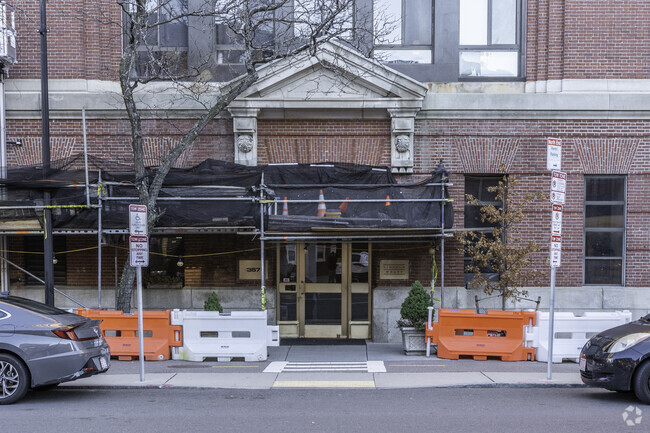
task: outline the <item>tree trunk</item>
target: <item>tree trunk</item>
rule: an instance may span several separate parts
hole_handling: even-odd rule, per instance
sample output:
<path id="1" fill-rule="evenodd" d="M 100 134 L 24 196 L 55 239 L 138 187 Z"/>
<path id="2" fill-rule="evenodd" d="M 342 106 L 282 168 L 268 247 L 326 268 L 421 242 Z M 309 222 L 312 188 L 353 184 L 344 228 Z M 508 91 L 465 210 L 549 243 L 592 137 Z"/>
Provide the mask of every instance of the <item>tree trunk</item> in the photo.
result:
<path id="1" fill-rule="evenodd" d="M 124 266 L 118 290 L 116 310 L 120 310 L 127 314 L 131 314 L 131 303 L 133 290 L 133 286 L 136 274 L 135 268 L 131 267 L 128 261 L 127 261 Z"/>

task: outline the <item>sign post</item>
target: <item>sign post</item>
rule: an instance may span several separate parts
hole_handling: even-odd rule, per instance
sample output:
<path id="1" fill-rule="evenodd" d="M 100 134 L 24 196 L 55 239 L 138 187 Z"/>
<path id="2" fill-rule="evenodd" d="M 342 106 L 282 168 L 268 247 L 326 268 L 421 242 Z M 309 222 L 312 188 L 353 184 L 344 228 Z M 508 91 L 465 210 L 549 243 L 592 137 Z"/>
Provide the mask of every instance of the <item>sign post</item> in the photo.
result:
<path id="1" fill-rule="evenodd" d="M 129 222 L 130 236 L 129 240 L 130 254 L 130 265 L 136 268 L 137 296 L 138 322 L 139 358 L 140 362 L 140 381 L 145 382 L 144 359 L 144 337 L 143 314 L 142 289 L 142 267 L 147 267 L 149 263 L 149 254 L 147 230 L 147 207 L 143 205 L 137 205 L 131 204 L 129 207 Z"/>
<path id="2" fill-rule="evenodd" d="M 552 380 L 553 345 L 554 329 L 554 301 L 555 295 L 556 273 L 557 268 L 561 266 L 562 220 L 563 206 L 566 200 L 566 191 L 567 173 L 560 171 L 561 167 L 561 140 L 554 138 L 548 138 L 547 143 L 547 169 L 552 170 L 551 183 L 551 193 L 550 195 L 552 206 L 551 241 L 550 252 L 551 272 L 549 310 L 549 321 L 547 373 L 547 380 Z"/>

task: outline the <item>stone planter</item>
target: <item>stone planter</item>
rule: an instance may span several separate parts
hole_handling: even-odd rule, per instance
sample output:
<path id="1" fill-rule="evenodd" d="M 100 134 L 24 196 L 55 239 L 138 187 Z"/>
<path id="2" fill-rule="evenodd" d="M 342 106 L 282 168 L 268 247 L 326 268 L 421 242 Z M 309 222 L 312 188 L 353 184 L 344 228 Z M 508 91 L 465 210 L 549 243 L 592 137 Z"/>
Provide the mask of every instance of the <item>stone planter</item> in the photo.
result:
<path id="1" fill-rule="evenodd" d="M 426 350 L 425 335 L 425 330 L 419 331 L 412 327 L 402 327 L 401 330 L 402 334 L 403 350 L 406 355 L 425 355 Z"/>

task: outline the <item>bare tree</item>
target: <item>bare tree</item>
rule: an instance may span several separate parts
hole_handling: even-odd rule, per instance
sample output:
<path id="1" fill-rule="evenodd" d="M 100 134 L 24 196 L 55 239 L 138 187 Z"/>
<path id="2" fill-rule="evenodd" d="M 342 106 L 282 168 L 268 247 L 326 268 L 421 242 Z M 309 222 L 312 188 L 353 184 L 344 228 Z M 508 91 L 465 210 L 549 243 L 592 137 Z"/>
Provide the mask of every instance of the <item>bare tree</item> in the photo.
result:
<path id="1" fill-rule="evenodd" d="M 196 8 L 197 1 L 179 0 L 116 0 L 123 12 L 122 22 L 124 43 L 119 72 L 121 95 L 130 125 L 135 181 L 140 203 L 149 206 L 148 226 L 151 231 L 160 215 L 157 200 L 165 178 L 176 161 L 192 144 L 210 122 L 222 113 L 235 98 L 257 81 L 259 66 L 280 59 L 290 59 L 306 55 L 316 55 L 318 46 L 336 37 L 365 48 L 363 52 L 369 55 L 372 41 L 359 25 L 359 14 L 352 0 L 208 0 Z M 233 50 L 224 52 L 237 54 L 239 78 L 226 84 L 219 83 L 209 71 L 208 64 L 185 68 L 186 61 L 177 50 L 160 51 L 159 44 L 161 34 L 186 26 L 191 18 L 200 18 L 205 22 L 214 21 Z M 148 175 L 143 146 L 143 111 L 162 108 L 147 106 L 142 95 L 142 87 L 148 92 L 161 86 L 167 91 L 172 90 L 175 98 L 183 98 L 200 107 L 200 112 L 190 129 L 179 131 L 181 137 L 161 159 L 152 176 Z M 116 307 L 129 312 L 135 271 L 127 262 L 122 273 Z M 208 59 L 225 54 L 215 51 L 203 56 Z M 371 11 L 367 11 L 369 23 L 373 23 Z M 353 29 L 353 13 L 357 18 L 357 24 Z M 158 87 L 152 86 L 153 82 L 161 82 Z"/>
<path id="2" fill-rule="evenodd" d="M 470 194 L 466 195 L 467 203 L 476 206 L 480 206 L 480 217 L 482 222 L 494 228 L 488 231 L 476 231 L 458 232 L 457 238 L 463 246 L 462 251 L 471 258 L 471 262 L 464 271 L 475 274 L 469 286 L 473 288 L 483 288 L 485 294 L 491 296 L 496 291 L 502 299 L 502 309 L 508 300 L 518 301 L 529 293 L 521 288 L 531 284 L 537 284 L 541 275 L 540 271 L 534 268 L 533 254 L 538 252 L 541 247 L 533 240 L 525 240 L 520 234 L 529 206 L 543 199 L 542 192 L 522 194 L 517 188 L 516 177 L 504 175 L 497 185 L 488 187 L 488 191 L 494 194 L 494 201 L 503 205 L 483 204 Z M 498 279 L 491 278 L 489 274 L 498 274 Z"/>

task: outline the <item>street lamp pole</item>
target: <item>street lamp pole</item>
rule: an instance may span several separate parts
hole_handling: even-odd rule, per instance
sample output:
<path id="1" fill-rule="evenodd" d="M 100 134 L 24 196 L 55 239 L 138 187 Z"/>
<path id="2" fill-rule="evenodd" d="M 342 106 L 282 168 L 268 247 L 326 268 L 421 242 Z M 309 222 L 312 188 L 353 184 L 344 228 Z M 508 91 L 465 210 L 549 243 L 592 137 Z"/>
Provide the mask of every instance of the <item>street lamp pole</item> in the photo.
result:
<path id="1" fill-rule="evenodd" d="M 42 122 L 42 160 L 43 178 L 46 180 L 50 172 L 50 141 L 49 118 L 48 78 L 47 55 L 47 36 L 46 13 L 46 0 L 40 0 L 40 28 L 39 32 L 41 37 L 41 100 Z M 44 270 L 45 292 L 45 303 L 52 306 L 54 305 L 54 279 L 52 219 L 52 213 L 49 207 L 51 204 L 51 199 L 49 190 L 44 190 L 44 201 L 45 209 L 43 210 L 44 240 Z"/>

